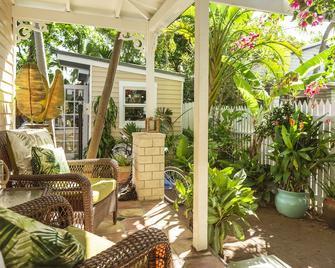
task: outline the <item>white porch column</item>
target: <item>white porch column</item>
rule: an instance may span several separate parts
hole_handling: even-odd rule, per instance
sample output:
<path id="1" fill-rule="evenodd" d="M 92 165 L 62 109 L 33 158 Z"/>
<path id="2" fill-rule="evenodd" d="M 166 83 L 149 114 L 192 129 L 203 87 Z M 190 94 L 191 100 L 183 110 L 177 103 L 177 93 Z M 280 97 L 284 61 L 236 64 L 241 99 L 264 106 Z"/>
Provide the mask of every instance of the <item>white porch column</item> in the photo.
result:
<path id="1" fill-rule="evenodd" d="M 145 45 L 146 67 L 146 84 L 147 88 L 146 95 L 146 117 L 153 117 L 155 114 L 155 112 L 157 104 L 157 90 L 155 84 L 155 69 L 154 65 L 155 61 L 156 37 L 155 33 L 148 30 L 145 36 Z"/>
<path id="2" fill-rule="evenodd" d="M 208 245 L 207 231 L 208 205 L 208 102 L 209 48 L 209 0 L 195 0 L 195 53 L 194 106 L 194 183 L 193 206 L 193 246 L 197 251 L 206 250 Z"/>

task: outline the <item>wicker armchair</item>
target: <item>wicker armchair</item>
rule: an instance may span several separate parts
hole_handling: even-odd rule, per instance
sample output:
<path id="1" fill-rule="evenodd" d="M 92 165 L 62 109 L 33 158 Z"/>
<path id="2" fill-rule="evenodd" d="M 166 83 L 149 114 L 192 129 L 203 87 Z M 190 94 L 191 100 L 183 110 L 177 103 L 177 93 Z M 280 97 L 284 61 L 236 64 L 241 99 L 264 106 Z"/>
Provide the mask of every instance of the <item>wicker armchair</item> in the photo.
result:
<path id="1" fill-rule="evenodd" d="M 153 228 L 146 228 L 131 235 L 125 239 L 117 243 L 113 246 L 78 265 L 78 268 L 88 268 L 102 267 L 106 268 L 115 267 L 170 267 L 171 261 L 171 249 L 166 235 L 160 230 Z M 11 210 L 21 214 L 35 219 L 45 224 L 60 228 L 65 228 L 72 224 L 73 217 L 72 214 L 72 207 L 66 199 L 60 196 L 45 196 L 11 208 Z"/>
<path id="2" fill-rule="evenodd" d="M 68 161 L 71 173 L 67 174 L 51 175 L 12 175 L 7 187 L 48 187 L 54 194 L 63 196 L 68 200 L 72 207 L 74 212 L 74 225 L 89 231 L 93 231 L 104 218 L 111 212 L 113 213 L 113 219 L 115 224 L 117 213 L 117 188 L 104 199 L 93 206 L 92 193 L 91 185 L 88 178 L 113 178 L 117 180 L 118 176 L 118 165 L 116 161 L 111 159 L 92 159 L 88 160 L 82 160 Z M 4 161 L 13 174 L 17 174 L 15 167 L 11 161 L 10 155 L 8 150 L 9 142 L 5 131 L 0 131 L 0 159 Z"/>

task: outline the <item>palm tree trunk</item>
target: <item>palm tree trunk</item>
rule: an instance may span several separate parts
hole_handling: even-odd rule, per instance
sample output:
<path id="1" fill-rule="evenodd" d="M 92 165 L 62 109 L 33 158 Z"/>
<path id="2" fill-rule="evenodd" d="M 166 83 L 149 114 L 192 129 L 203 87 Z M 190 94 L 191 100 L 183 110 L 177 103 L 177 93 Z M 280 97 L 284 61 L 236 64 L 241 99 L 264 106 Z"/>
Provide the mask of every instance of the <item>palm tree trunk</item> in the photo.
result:
<path id="1" fill-rule="evenodd" d="M 320 53 L 327 49 L 327 43 L 330 33 L 335 26 L 335 22 L 330 22 L 330 23 L 327 27 L 323 35 L 322 40 L 320 46 L 319 53 Z M 320 71 L 320 67 L 319 67 L 315 69 L 313 73 L 316 74 Z"/>
<path id="2" fill-rule="evenodd" d="M 114 43 L 113 52 L 110 59 L 109 65 L 105 82 L 101 98 L 99 103 L 98 110 L 96 116 L 90 143 L 87 154 L 87 159 L 96 158 L 101 138 L 104 126 L 105 116 L 107 109 L 113 86 L 118 64 L 123 43 L 123 40 L 119 38 L 120 36 L 120 32 L 118 32 Z"/>
<path id="3" fill-rule="evenodd" d="M 34 40 L 36 55 L 36 60 L 39 70 L 45 78 L 48 84 L 48 87 L 50 84 L 47 68 L 47 63 L 45 50 L 43 34 L 42 32 L 34 31 Z M 54 120 L 50 120 L 50 122 L 48 122 L 49 127 L 49 131 L 52 133 L 53 139 L 55 146 L 56 146 L 55 122 Z M 39 25 L 37 22 L 34 26 L 38 29 L 40 29 Z"/>
<path id="4" fill-rule="evenodd" d="M 322 39 L 320 47 L 319 53 L 323 52 L 327 47 L 327 40 L 329 36 L 331 31 L 335 26 L 335 22 L 330 22 L 330 23 L 325 31 L 325 32 Z"/>

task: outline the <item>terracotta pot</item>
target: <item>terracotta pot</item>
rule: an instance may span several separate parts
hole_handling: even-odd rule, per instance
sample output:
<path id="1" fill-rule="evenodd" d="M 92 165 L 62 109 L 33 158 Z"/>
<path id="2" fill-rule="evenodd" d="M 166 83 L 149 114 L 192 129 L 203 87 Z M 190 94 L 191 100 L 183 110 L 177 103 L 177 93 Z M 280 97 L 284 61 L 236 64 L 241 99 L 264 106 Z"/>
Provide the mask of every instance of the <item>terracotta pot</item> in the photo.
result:
<path id="1" fill-rule="evenodd" d="M 323 215 L 325 220 L 329 226 L 330 227 L 334 229 L 335 229 L 335 199 L 331 198 L 325 198 L 323 202 Z"/>
<path id="2" fill-rule="evenodd" d="M 119 166 L 119 172 L 118 183 L 123 183 L 127 182 L 128 179 L 131 173 L 131 166 Z"/>

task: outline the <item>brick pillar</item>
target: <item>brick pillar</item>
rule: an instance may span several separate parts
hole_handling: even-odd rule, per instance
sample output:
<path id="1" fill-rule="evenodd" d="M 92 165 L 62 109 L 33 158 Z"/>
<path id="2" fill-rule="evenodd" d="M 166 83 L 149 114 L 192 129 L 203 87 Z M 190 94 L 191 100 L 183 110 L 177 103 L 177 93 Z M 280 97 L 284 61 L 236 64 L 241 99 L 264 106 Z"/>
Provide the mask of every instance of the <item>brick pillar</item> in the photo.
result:
<path id="1" fill-rule="evenodd" d="M 165 134 L 157 133 L 137 132 L 139 133 L 133 133 L 133 174 L 139 201 L 140 200 L 159 200 L 164 198 L 164 177 L 165 159 L 164 154 Z"/>

